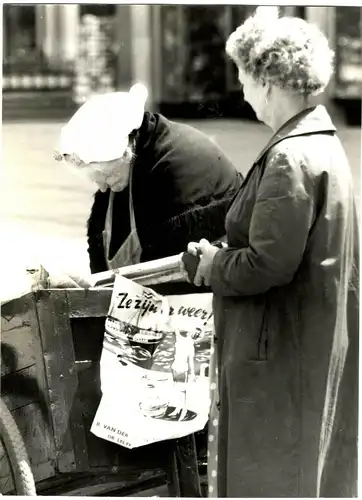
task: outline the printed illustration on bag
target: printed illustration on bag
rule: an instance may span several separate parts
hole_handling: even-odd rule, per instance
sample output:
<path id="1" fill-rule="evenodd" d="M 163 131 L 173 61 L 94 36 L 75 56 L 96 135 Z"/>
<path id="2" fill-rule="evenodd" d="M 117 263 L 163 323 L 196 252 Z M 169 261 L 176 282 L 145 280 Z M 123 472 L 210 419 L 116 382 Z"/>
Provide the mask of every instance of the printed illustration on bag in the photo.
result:
<path id="1" fill-rule="evenodd" d="M 150 327 L 145 329 L 140 326 L 141 320 L 147 313 L 157 312 L 157 306 L 152 302 L 156 295 L 144 289 L 141 295 L 137 295 L 132 301 L 126 292 L 119 294 L 119 302 L 117 308 L 131 308 L 135 311 L 130 317 L 132 323 L 128 323 L 111 316 L 107 317 L 105 330 L 104 347 L 114 353 L 122 366 L 127 367 L 134 365 L 142 369 L 154 372 L 152 376 L 146 372 L 142 377 L 143 389 L 140 395 L 139 407 L 145 416 L 172 421 L 195 419 L 197 413 L 187 409 L 187 393 L 188 385 L 196 382 L 196 376 L 206 377 L 208 366 L 205 362 L 205 349 L 210 349 L 210 339 L 211 331 L 202 332 L 201 328 L 196 327 L 194 331 L 176 329 L 172 331 L 161 331 Z M 181 316 L 195 313 L 195 308 L 181 308 L 178 312 Z M 202 319 L 206 320 L 210 314 L 204 310 L 200 310 L 196 313 Z M 170 398 L 171 393 L 177 394 L 179 400 L 176 406 L 171 403 Z M 170 314 L 176 314 L 171 307 Z M 168 377 L 162 374 L 170 374 Z"/>
<path id="2" fill-rule="evenodd" d="M 107 437 L 100 422 L 107 411 L 107 421 L 111 407 L 114 414 L 111 418 L 118 422 L 114 430 L 127 434 L 127 443 L 118 443 L 131 448 L 155 441 L 180 437 L 203 428 L 207 421 L 209 396 L 208 389 L 208 371 L 213 328 L 212 299 L 211 294 L 196 294 L 164 297 L 151 290 L 117 275 L 108 315 L 106 319 L 104 340 L 101 361 L 101 385 L 103 397 L 92 426 L 92 432 L 101 437 L 112 440 L 107 423 Z M 132 438 L 132 424 L 144 422 L 143 438 L 138 430 L 137 438 Z M 117 403 L 113 400 L 116 393 L 119 399 Z M 145 435 L 153 432 L 154 436 Z"/>

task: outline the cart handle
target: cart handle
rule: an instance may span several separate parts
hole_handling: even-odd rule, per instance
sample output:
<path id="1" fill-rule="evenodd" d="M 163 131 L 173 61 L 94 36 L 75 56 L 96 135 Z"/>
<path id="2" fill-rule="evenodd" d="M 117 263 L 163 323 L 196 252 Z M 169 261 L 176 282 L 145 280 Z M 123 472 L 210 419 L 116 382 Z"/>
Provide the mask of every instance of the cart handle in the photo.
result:
<path id="1" fill-rule="evenodd" d="M 119 268 L 96 274 L 90 275 L 87 279 L 91 287 L 102 287 L 111 285 L 114 281 L 117 274 L 141 284 L 146 285 L 157 284 L 171 282 L 183 282 L 187 281 L 187 272 L 184 268 L 182 260 L 184 253 L 173 256 Z"/>

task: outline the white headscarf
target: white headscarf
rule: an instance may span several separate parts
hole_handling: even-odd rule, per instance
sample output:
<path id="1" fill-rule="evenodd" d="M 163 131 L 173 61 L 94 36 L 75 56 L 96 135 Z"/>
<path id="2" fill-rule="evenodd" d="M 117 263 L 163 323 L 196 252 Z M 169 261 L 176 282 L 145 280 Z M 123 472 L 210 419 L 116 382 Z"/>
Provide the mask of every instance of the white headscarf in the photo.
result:
<path id="1" fill-rule="evenodd" d="M 110 161 L 122 157 L 128 145 L 128 137 L 131 132 L 141 126 L 143 120 L 145 104 L 149 93 L 143 84 L 136 84 L 127 92 L 115 92 L 93 96 L 79 108 L 66 125 L 62 128 L 58 150 L 61 155 L 68 154 L 75 154 L 85 163 Z"/>

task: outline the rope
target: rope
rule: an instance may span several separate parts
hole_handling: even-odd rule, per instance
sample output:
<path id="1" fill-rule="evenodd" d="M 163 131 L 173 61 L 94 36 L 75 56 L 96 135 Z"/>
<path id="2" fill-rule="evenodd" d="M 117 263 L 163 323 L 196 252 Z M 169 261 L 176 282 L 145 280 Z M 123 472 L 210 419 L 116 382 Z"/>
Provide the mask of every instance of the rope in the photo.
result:
<path id="1" fill-rule="evenodd" d="M 3 442 L 5 451 L 10 464 L 15 485 L 16 494 L 20 496 L 36 496 L 36 491 L 34 478 L 31 470 L 30 463 L 23 439 L 16 423 L 13 417 L 2 399 L 0 399 L 0 437 Z"/>

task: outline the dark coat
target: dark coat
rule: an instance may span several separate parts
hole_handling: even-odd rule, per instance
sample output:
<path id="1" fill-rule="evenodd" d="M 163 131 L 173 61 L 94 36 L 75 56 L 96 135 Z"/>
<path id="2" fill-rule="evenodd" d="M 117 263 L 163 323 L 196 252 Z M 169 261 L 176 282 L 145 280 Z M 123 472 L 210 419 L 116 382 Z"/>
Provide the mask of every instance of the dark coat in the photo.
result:
<path id="1" fill-rule="evenodd" d="M 358 283 L 359 239 L 352 178 L 347 159 L 328 114 L 321 105 L 297 115 L 281 128 L 260 155 L 248 174 L 227 215 L 226 229 L 229 248 L 217 251 L 212 270 L 212 281 L 219 370 L 220 398 L 219 410 L 218 497 L 356 497 L 357 484 L 358 342 Z"/>
<path id="2" fill-rule="evenodd" d="M 142 262 L 174 255 L 186 250 L 189 241 L 205 238 L 211 241 L 221 237 L 225 232 L 225 217 L 231 200 L 240 186 L 242 179 L 234 167 L 221 150 L 205 135 L 196 129 L 187 125 L 170 121 L 161 115 L 146 112 L 139 133 L 136 149 L 136 158 L 133 169 L 133 197 L 136 225 L 142 249 Z M 88 249 L 92 273 L 106 271 L 106 265 L 102 237 L 109 197 L 109 190 L 105 193 L 97 191 L 88 224 Z M 129 188 L 115 194 L 113 221 L 113 231 L 109 257 L 113 256 L 130 232 L 130 222 L 128 204 Z"/>

